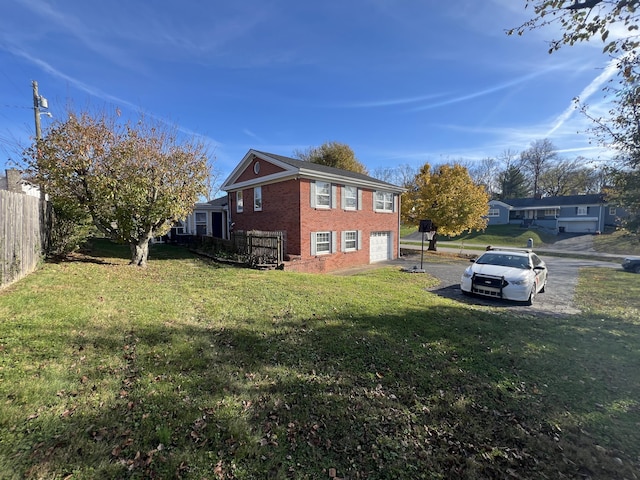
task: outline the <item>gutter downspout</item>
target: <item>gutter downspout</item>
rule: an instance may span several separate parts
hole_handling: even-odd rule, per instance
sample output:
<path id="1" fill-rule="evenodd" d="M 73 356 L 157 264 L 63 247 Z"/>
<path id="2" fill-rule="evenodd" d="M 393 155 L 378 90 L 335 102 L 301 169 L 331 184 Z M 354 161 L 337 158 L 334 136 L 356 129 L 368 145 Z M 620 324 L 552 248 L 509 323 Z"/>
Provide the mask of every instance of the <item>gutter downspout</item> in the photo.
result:
<path id="1" fill-rule="evenodd" d="M 396 254 L 397 254 L 396 258 L 400 259 L 401 247 L 400 249 L 401 240 L 400 236 L 401 218 L 401 194 L 398 194 L 398 206 L 397 223 L 398 227 L 397 230 L 397 250 Z"/>

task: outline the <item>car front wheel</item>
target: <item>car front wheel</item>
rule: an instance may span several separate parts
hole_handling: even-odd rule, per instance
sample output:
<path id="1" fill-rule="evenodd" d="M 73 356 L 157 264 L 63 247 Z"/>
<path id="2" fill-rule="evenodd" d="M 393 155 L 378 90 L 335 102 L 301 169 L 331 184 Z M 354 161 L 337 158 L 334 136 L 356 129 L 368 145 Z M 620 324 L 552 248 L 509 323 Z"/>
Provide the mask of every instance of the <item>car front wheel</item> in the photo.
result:
<path id="1" fill-rule="evenodd" d="M 534 301 L 536 286 L 535 288 L 535 284 L 531 291 L 528 299 L 525 303 L 529 306 L 533 305 Z"/>

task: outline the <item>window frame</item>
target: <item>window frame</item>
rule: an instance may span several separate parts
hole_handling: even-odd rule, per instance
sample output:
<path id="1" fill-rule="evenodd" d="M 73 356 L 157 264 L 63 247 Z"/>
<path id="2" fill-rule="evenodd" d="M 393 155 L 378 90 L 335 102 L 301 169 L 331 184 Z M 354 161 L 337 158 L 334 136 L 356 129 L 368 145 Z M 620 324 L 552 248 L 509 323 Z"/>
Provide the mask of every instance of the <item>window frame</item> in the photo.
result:
<path id="1" fill-rule="evenodd" d="M 588 207 L 586 206 L 578 206 L 577 208 L 576 215 L 579 216 L 584 216 L 588 215 Z"/>
<path id="2" fill-rule="evenodd" d="M 342 252 L 350 252 L 360 250 L 361 246 L 361 231 L 355 230 L 348 230 L 342 232 Z M 354 238 L 347 238 L 351 236 Z M 349 246 L 350 243 L 353 246 Z"/>
<path id="3" fill-rule="evenodd" d="M 256 186 L 253 190 L 254 195 L 253 206 L 253 210 L 256 211 L 262 211 L 263 207 L 262 196 L 262 187 L 260 186 Z"/>
<path id="4" fill-rule="evenodd" d="M 326 209 L 330 209 L 332 206 L 332 185 L 330 182 L 320 181 L 315 181 L 315 208 Z M 321 198 L 324 202 L 319 202 Z"/>
<path id="5" fill-rule="evenodd" d="M 237 192 L 236 190 L 236 213 L 243 213 L 244 209 L 243 195 L 243 191 L 242 190 L 238 190 Z"/>
<path id="6" fill-rule="evenodd" d="M 498 208 L 490 208 L 488 212 L 487 217 L 496 218 L 496 217 L 500 217 L 500 209 Z"/>
<path id="7" fill-rule="evenodd" d="M 609 215 L 612 216 L 616 216 L 617 214 L 617 207 L 611 207 L 610 205 L 609 210 Z"/>
<path id="8" fill-rule="evenodd" d="M 331 254 L 336 253 L 337 237 L 337 231 L 318 231 L 316 232 L 311 232 L 311 255 L 314 256 L 330 255 Z M 329 249 L 323 248 L 318 252 L 318 246 L 319 244 L 323 246 L 327 245 Z M 321 242 L 317 242 L 320 236 L 322 235 Z"/>
<path id="9" fill-rule="evenodd" d="M 374 193 L 373 203 L 374 211 L 378 212 L 389 213 L 393 213 L 395 210 L 395 196 L 392 192 L 377 190 Z M 379 208 L 379 204 L 381 204 L 382 208 Z M 391 198 L 387 198 L 388 195 Z M 380 196 L 382 198 L 377 198 Z"/>
<path id="10" fill-rule="evenodd" d="M 344 185 L 342 189 L 342 208 L 345 210 L 356 210 L 360 209 L 361 204 L 360 195 L 361 190 L 357 187 L 353 185 Z M 352 205 L 349 204 L 351 200 Z M 353 193 L 349 195 L 348 193 Z"/>
<path id="11" fill-rule="evenodd" d="M 326 255 L 331 253 L 331 231 L 324 231 L 322 232 L 315 232 L 315 255 Z M 322 244 L 323 248 L 326 244 L 326 248 L 319 249 Z M 319 238 L 322 237 L 322 240 Z"/>

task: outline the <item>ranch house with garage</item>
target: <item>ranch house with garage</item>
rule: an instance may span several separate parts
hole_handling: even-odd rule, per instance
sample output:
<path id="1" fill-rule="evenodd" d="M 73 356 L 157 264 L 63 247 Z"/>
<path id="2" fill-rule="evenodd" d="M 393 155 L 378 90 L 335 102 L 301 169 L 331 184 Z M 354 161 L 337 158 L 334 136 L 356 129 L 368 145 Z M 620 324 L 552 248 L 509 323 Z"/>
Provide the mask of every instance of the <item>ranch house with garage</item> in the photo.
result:
<path id="1" fill-rule="evenodd" d="M 366 175 L 250 149 L 221 187 L 227 194 L 227 208 L 232 231 L 259 231 L 282 232 L 284 248 L 284 269 L 305 272 L 325 272 L 348 267 L 395 259 L 399 253 L 400 196 L 404 189 Z"/>
<path id="2" fill-rule="evenodd" d="M 536 198 L 519 198 L 500 200 L 491 200 L 489 204 L 488 225 L 515 224 L 525 227 L 534 226 L 548 229 L 557 233 L 595 233 L 604 232 L 606 227 L 614 227 L 620 225 L 620 219 L 625 218 L 629 214 L 622 208 L 608 204 L 602 194 L 589 194 L 585 195 L 576 195 Z"/>

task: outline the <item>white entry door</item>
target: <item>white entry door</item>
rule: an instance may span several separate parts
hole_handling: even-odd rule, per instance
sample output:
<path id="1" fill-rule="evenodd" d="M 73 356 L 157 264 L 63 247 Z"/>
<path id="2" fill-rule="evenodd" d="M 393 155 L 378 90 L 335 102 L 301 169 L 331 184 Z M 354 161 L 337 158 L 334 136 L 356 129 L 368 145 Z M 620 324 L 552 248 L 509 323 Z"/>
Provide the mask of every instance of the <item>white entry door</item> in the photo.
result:
<path id="1" fill-rule="evenodd" d="M 391 236 L 390 232 L 372 232 L 370 235 L 370 262 L 373 263 L 387 260 L 391 258 L 390 251 L 391 253 Z"/>

